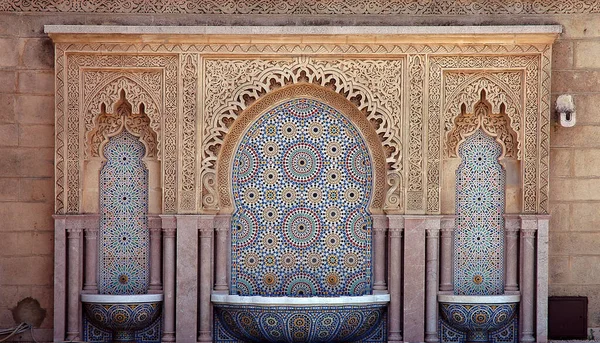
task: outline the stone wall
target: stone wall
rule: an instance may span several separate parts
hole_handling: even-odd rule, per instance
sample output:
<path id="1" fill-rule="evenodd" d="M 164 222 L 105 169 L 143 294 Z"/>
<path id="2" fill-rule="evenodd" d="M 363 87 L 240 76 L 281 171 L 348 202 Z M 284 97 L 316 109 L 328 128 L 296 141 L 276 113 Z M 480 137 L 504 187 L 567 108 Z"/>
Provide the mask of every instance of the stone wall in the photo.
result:
<path id="1" fill-rule="evenodd" d="M 53 226 L 51 216 L 53 212 L 53 157 L 54 113 L 53 50 L 51 42 L 43 32 L 43 24 L 179 25 L 453 25 L 562 24 L 565 32 L 555 44 L 552 91 L 555 95 L 569 93 L 575 96 L 578 124 L 573 128 L 552 127 L 551 182 L 550 285 L 550 295 L 584 295 L 590 298 L 589 327 L 600 327 L 600 210 L 600 93 L 600 14 L 540 15 L 517 14 L 452 16 L 447 14 L 414 16 L 406 15 L 281 15 L 121 14 L 14 12 L 0 12 L 0 151 L 3 157 L 0 162 L 0 328 L 15 326 L 10 310 L 20 300 L 28 296 L 38 299 L 47 312 L 42 328 L 36 331 L 36 339 L 47 341 L 51 339 L 53 296 Z M 16 340 L 31 340 L 28 333 Z"/>

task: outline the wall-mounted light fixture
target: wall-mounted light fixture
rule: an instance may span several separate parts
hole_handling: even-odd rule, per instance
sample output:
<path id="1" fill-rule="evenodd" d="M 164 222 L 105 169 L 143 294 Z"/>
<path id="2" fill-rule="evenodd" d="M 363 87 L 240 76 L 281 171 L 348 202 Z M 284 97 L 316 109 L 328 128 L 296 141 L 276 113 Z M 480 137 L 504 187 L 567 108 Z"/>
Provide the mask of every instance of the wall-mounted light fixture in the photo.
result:
<path id="1" fill-rule="evenodd" d="M 573 99 L 571 95 L 560 95 L 556 101 L 556 110 L 559 114 L 559 119 L 561 126 L 566 127 L 573 127 L 576 122 L 576 116 L 575 105 Z"/>

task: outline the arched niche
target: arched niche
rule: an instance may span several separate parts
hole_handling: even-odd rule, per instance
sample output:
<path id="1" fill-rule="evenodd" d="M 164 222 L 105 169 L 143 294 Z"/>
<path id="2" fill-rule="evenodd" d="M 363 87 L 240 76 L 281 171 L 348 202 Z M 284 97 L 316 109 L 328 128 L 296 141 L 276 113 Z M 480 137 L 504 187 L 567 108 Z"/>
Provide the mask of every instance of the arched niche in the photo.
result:
<path id="1" fill-rule="evenodd" d="M 468 108 L 465 103 L 461 103 L 457 115 L 453 117 L 451 130 L 447 132 L 444 156 L 442 163 L 442 189 L 441 206 L 442 214 L 454 214 L 456 206 L 456 172 L 462 162 L 458 153 L 460 147 L 471 135 L 480 130 L 494 139 L 502 149 L 498 159 L 500 164 L 506 172 L 505 195 L 505 213 L 522 213 L 522 161 L 518 157 L 519 136 L 511 125 L 512 121 L 506 111 L 507 106 L 500 102 L 497 107 L 488 102 L 486 89 L 479 89 L 478 95 L 479 100 L 473 104 L 473 108 Z M 496 107 L 498 112 L 494 112 Z"/>
<path id="2" fill-rule="evenodd" d="M 369 205 L 369 213 L 374 214 L 382 214 L 385 201 L 386 185 L 386 163 L 384 151 L 378 135 L 362 112 L 357 109 L 355 105 L 339 94 L 320 86 L 308 84 L 296 84 L 281 88 L 264 96 L 247 108 L 236 120 L 232 125 L 225 139 L 219 155 L 217 166 L 217 180 L 221 214 L 233 214 L 232 180 L 231 179 L 234 154 L 244 134 L 253 122 L 262 114 L 269 109 L 287 100 L 298 98 L 308 98 L 317 100 L 332 107 L 349 119 L 359 132 L 366 143 L 373 165 L 373 180 L 372 189 L 373 193 Z"/>
<path id="3" fill-rule="evenodd" d="M 122 88 L 115 89 L 118 95 L 117 100 L 112 105 L 112 109 L 107 107 L 105 103 L 100 103 L 97 116 L 92 118 L 94 125 L 86 135 L 87 143 L 87 149 L 86 158 L 83 162 L 83 175 L 84 179 L 82 193 L 82 213 L 98 213 L 99 209 L 98 199 L 100 194 L 99 190 L 100 172 L 106 161 L 104 154 L 104 148 L 111 138 L 125 131 L 139 139 L 144 148 L 145 153 L 142 159 L 148 171 L 148 213 L 162 213 L 162 205 L 161 166 L 159 158 L 159 153 L 158 135 L 151 126 L 153 121 L 146 112 L 147 105 L 143 101 L 138 101 L 138 107 L 134 108 L 128 98 L 129 94 Z M 153 103 L 148 106 L 154 109 L 157 106 Z"/>

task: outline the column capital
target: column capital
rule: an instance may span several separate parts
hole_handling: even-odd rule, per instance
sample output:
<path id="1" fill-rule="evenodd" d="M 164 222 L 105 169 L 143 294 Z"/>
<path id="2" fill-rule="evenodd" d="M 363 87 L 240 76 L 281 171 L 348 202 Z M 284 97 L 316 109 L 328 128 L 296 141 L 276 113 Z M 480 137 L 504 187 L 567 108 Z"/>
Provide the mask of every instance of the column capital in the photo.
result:
<path id="1" fill-rule="evenodd" d="M 430 228 L 426 229 L 426 236 L 429 238 L 435 238 L 439 237 L 440 230 L 435 228 Z"/>
<path id="2" fill-rule="evenodd" d="M 534 238 L 537 231 L 537 227 L 536 229 L 522 229 L 521 231 L 522 237 L 527 238 Z"/>
<path id="3" fill-rule="evenodd" d="M 163 231 L 163 237 L 168 238 L 172 238 L 176 237 L 176 228 L 172 228 L 168 227 L 170 228 L 163 228 L 162 233 Z"/>

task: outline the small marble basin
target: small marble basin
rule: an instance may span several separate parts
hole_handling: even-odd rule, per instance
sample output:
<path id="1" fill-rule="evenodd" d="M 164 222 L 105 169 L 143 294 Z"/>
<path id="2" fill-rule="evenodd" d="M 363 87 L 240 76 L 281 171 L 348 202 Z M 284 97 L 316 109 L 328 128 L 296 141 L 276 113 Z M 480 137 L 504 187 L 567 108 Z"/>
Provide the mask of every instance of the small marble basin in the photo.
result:
<path id="1" fill-rule="evenodd" d="M 113 332 L 113 341 L 118 342 L 131 342 L 135 340 L 134 337 L 135 331 L 141 330 L 149 326 L 160 316 L 163 298 L 162 294 L 117 295 L 94 294 L 82 294 L 81 299 L 85 311 L 91 322 L 100 327 Z"/>
<path id="2" fill-rule="evenodd" d="M 213 294 L 211 298 L 218 320 L 227 332 L 241 341 L 256 342 L 352 342 L 359 341 L 374 332 L 384 318 L 390 298 L 389 294 L 357 296 L 333 297 L 308 297 L 304 298 L 225 295 Z"/>
<path id="3" fill-rule="evenodd" d="M 512 320 L 518 310 L 518 306 L 520 299 L 520 295 L 498 295 L 482 296 L 460 295 L 438 295 L 438 300 L 440 307 L 440 314 L 443 320 L 447 322 L 452 327 L 467 334 L 467 342 L 489 342 L 489 333 L 501 328 Z"/>

